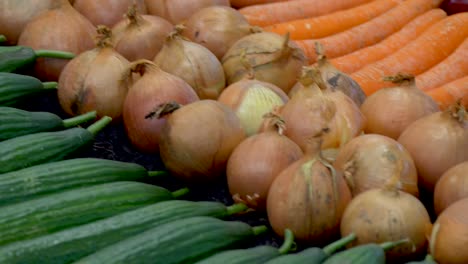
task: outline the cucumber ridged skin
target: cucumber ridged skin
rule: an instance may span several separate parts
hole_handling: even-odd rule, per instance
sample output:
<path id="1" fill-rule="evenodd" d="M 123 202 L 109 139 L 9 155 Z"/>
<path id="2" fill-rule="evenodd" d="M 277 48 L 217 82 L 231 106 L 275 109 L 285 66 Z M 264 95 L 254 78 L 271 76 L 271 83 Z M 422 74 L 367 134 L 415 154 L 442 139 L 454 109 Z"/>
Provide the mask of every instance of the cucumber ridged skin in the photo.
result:
<path id="1" fill-rule="evenodd" d="M 192 263 L 207 257 L 219 251 L 236 247 L 254 237 L 254 232 L 251 226 L 243 222 L 237 221 L 225 221 L 210 217 L 204 217 L 200 216 L 183 219 L 162 225 L 104 248 L 74 263 L 77 264 L 99 264 L 103 263 L 110 264 L 122 263 L 143 264 L 149 263 L 156 264 Z"/>
<path id="2" fill-rule="evenodd" d="M 223 217 L 228 215 L 226 206 L 218 202 L 197 202 L 181 200 L 173 200 L 169 201 L 164 201 L 110 217 L 80 226 L 68 229 L 48 235 L 39 237 L 33 239 L 10 244 L 0 249 L 0 263 L 19 264 L 29 264 L 44 263 L 53 264 L 70 263 L 95 252 L 100 249 L 136 234 L 143 232 L 151 228 L 180 219 L 196 216 L 202 216 Z"/>
<path id="3" fill-rule="evenodd" d="M 0 174 L 0 206 L 17 202 L 20 202 L 54 192 L 61 191 L 68 189 L 87 186 L 116 181 L 135 181 L 140 180 L 148 176 L 148 172 L 143 166 L 133 163 L 124 162 L 105 159 L 91 158 L 78 158 L 42 164 L 2 174 Z"/>
<path id="4" fill-rule="evenodd" d="M 34 77 L 30 76 L 11 73 L 0 72 L 0 106 L 13 106 L 24 100 L 24 99 L 49 90 L 44 88 L 43 83 L 38 79 Z"/>
<path id="5" fill-rule="evenodd" d="M 362 245 L 351 248 L 344 251 L 339 252 L 329 257 L 323 264 L 385 264 L 386 262 L 385 252 L 383 248 L 377 244 L 365 244 L 367 245 Z"/>
<path id="6" fill-rule="evenodd" d="M 328 255 L 320 248 L 313 247 L 315 248 L 309 248 L 299 252 L 291 254 L 283 255 L 268 261 L 264 264 L 300 264 L 304 263 L 313 264 L 319 264 L 324 262 L 324 260 L 328 258 Z"/>
<path id="7" fill-rule="evenodd" d="M 247 263 L 252 264 L 262 264 L 280 255 L 278 248 L 270 246 L 259 246 L 251 248 L 231 250 L 218 253 L 212 256 L 195 263 L 198 264 L 243 264 Z"/>
<path id="8" fill-rule="evenodd" d="M 0 49 L 0 72 L 12 72 L 16 70 L 33 64 L 36 59 L 36 55 L 33 49 L 29 47 L 21 46 L 2 46 Z"/>
<path id="9" fill-rule="evenodd" d="M 1 207 L 0 212 L 0 246 L 13 242 L 32 238 L 101 219 L 161 201 L 174 199 L 172 193 L 168 190 L 164 188 L 144 183 L 120 181 L 79 188 L 58 192 L 35 199 L 19 203 Z"/>

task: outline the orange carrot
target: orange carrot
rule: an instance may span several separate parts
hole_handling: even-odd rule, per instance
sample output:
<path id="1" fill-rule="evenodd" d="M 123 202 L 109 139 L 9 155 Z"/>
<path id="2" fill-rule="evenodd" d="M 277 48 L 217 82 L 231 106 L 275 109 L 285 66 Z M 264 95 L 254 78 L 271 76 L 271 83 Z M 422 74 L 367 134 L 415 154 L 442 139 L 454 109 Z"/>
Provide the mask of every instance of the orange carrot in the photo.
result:
<path id="1" fill-rule="evenodd" d="M 293 1 L 291 0 L 230 0 L 230 3 L 232 7 L 237 8 L 241 8 L 243 7 L 255 5 L 272 3 L 276 2 L 280 2 Z"/>
<path id="2" fill-rule="evenodd" d="M 416 83 L 418 87 L 422 90 L 429 90 L 437 87 L 462 77 L 468 75 L 468 38 L 466 38 L 464 42 L 450 55 L 445 59 L 438 64 L 426 71 L 416 77 Z"/>
<path id="3" fill-rule="evenodd" d="M 468 12 L 464 12 L 449 16 L 433 25 L 418 37 L 397 51 L 381 60 L 364 67 L 360 70 L 351 74 L 352 78 L 359 83 L 361 87 L 368 96 L 383 87 L 387 87 L 392 84 L 382 80 L 382 77 L 387 76 L 394 75 L 400 72 L 417 75 L 425 71 L 445 59 L 468 37 Z"/>
<path id="4" fill-rule="evenodd" d="M 410 21 L 416 17 L 434 8 L 442 2 L 442 0 L 407 0 L 379 16 L 371 20 L 360 25 L 334 35 L 319 39 L 301 40 L 295 41 L 298 46 L 302 48 L 311 63 L 315 62 L 317 57 L 315 53 L 315 42 L 318 41 L 323 45 L 325 52 L 328 58 L 335 58 L 352 52 L 357 50 L 377 43 L 399 30 Z"/>
<path id="5" fill-rule="evenodd" d="M 435 23 L 447 17 L 447 14 L 441 9 L 437 8 L 426 12 L 412 20 L 399 31 L 391 35 L 380 42 L 371 46 L 366 47 L 345 55 L 330 60 L 331 63 L 338 69 L 346 73 L 352 73 L 359 70 L 366 65 L 377 61 L 393 53 L 417 37 Z"/>
<path id="6" fill-rule="evenodd" d="M 378 0 L 363 4 L 352 8 L 335 12 L 317 17 L 308 18 L 290 21 L 276 24 L 266 27 L 264 30 L 282 35 L 290 32 L 290 39 L 297 40 L 319 38 L 338 33 L 368 21 L 396 6 L 397 4 L 402 2 L 402 0 Z"/>
<path id="7" fill-rule="evenodd" d="M 438 103 L 442 111 L 455 103 L 460 99 L 463 106 L 468 109 L 468 75 L 458 79 L 426 92 L 429 95 Z"/>
<path id="8" fill-rule="evenodd" d="M 295 0 L 293 1 L 281 2 L 249 6 L 239 9 L 239 10 L 246 18 L 251 25 L 264 27 L 270 25 L 293 20 L 324 15 L 335 11 L 347 9 L 373 0 Z"/>

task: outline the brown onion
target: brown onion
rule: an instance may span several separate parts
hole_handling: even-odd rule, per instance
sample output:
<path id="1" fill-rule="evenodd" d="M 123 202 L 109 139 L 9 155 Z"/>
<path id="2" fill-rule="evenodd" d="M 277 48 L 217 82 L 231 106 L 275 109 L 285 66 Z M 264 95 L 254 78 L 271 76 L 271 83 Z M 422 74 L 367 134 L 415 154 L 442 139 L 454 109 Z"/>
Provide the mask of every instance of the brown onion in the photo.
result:
<path id="1" fill-rule="evenodd" d="M 147 13 L 145 4 L 144 0 L 74 0 L 73 7 L 82 14 L 86 17 L 96 26 L 101 25 L 105 25 L 111 27 L 121 20 L 131 5 L 135 3 L 137 6 L 138 13 L 145 14 Z"/>
<path id="2" fill-rule="evenodd" d="M 430 192 L 434 190 L 435 185 L 444 172 L 457 164 L 468 160 L 468 120 L 466 111 L 462 105 L 457 104 L 442 112 L 437 112 L 418 119 L 407 127 L 400 136 L 398 140 L 410 153 L 415 163 L 418 173 L 418 181 L 422 187 Z"/>
<path id="3" fill-rule="evenodd" d="M 438 215 L 446 208 L 453 203 L 468 196 L 468 161 L 465 161 L 454 166 L 447 170 L 441 177 L 438 181 L 435 187 L 434 194 L 434 208 L 437 215 Z"/>
<path id="4" fill-rule="evenodd" d="M 405 74 L 398 74 L 398 75 L 386 77 L 385 80 L 392 81 L 396 86 L 381 89 L 369 96 L 361 106 L 361 110 L 368 120 L 365 129 L 365 133 L 374 133 L 384 135 L 392 138 L 397 139 L 406 127 L 418 119 L 425 116 L 440 111 L 437 103 L 428 95 L 416 87 L 414 76 Z"/>
<path id="5" fill-rule="evenodd" d="M 93 48 L 94 44 L 93 39 L 96 29 L 88 20 L 73 8 L 67 0 L 59 0 L 58 4 L 52 9 L 39 15 L 28 23 L 22 32 L 18 41 L 18 45 L 29 46 L 35 49 L 44 49 L 66 51 L 74 53 L 77 55 L 86 50 Z M 34 74 L 43 81 L 57 81 L 62 70 L 68 62 L 68 60 L 51 58 L 38 58 L 35 63 Z"/>
<path id="6" fill-rule="evenodd" d="M 170 102 L 176 102 L 183 105 L 199 100 L 194 90 L 184 81 L 178 77 L 163 71 L 152 62 L 147 60 L 141 60 L 130 63 L 127 74 L 124 78 L 128 80 L 128 91 L 123 108 L 123 119 L 127 136 L 134 147 L 143 152 L 148 153 L 157 153 L 159 150 L 160 135 L 162 127 L 166 122 L 165 118 L 157 119 L 147 119 L 144 117 L 158 105 Z"/>
<path id="7" fill-rule="evenodd" d="M 185 29 L 182 34 L 193 41 L 202 45 L 209 49 L 220 60 L 231 46 L 238 40 L 246 35 L 251 34 L 254 30 L 249 24 L 242 14 L 230 7 L 224 6 L 210 6 L 201 9 L 189 17 L 189 19 L 184 23 Z"/>
<path id="8" fill-rule="evenodd" d="M 153 60 L 162 47 L 165 39 L 172 31 L 174 27 L 171 23 L 164 19 L 159 17 L 148 15 L 141 15 L 134 4 L 128 11 L 126 15 L 126 18 L 117 23 L 112 29 L 114 36 L 114 40 L 113 42 L 116 50 L 130 61 L 133 61 L 141 59 Z"/>
<path id="9" fill-rule="evenodd" d="M 99 26 L 97 31 L 99 35 L 99 39 L 96 48 L 83 52 L 68 63 L 60 76 L 58 84 L 58 96 L 61 107 L 67 113 L 73 116 L 96 110 L 98 117 L 109 116 L 116 122 L 120 121 L 124 99 L 127 93 L 127 86 L 120 80 L 123 74 L 129 65 L 129 61 L 115 51 L 110 42 L 111 34 L 111 30 L 105 26 Z"/>
<path id="10" fill-rule="evenodd" d="M 213 53 L 203 46 L 188 40 L 180 35 L 181 28 L 176 27 L 176 30 L 168 36 L 161 50 L 153 60 L 159 67 L 165 71 L 180 77 L 186 81 L 197 93 L 200 99 L 217 99 L 222 91 L 225 87 L 225 77 L 222 65 Z"/>
<path id="11" fill-rule="evenodd" d="M 292 141 L 282 134 L 285 128 L 284 122 L 276 113 L 272 112 L 265 115 L 265 128 L 264 132 L 254 135 L 244 140 L 235 148 L 228 161 L 226 173 L 229 190 L 235 202 L 246 203 L 251 208 L 262 210 L 266 210 L 266 200 L 270 186 L 274 179 L 287 167 L 294 162 L 300 159 L 303 155 L 302 150 Z"/>
<path id="12" fill-rule="evenodd" d="M 228 159 L 234 149 L 241 141 L 245 139 L 245 135 L 239 120 L 233 111 L 226 106 L 214 100 L 206 99 L 191 103 L 179 108 L 170 106 L 169 111 L 165 109 L 166 105 L 162 105 L 155 111 L 158 118 L 168 115 L 166 124 L 163 126 L 160 137 L 160 156 L 165 166 L 174 176 L 187 182 L 196 184 L 215 181 L 219 179 L 225 174 Z"/>

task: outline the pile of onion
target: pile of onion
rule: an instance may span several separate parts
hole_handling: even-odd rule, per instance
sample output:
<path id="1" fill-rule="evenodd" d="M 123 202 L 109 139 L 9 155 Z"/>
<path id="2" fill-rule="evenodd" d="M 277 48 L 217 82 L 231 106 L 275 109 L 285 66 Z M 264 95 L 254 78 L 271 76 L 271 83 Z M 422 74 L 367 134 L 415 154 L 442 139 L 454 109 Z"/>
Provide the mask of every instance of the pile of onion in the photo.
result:
<path id="1" fill-rule="evenodd" d="M 438 215 L 446 208 L 455 202 L 461 199 L 468 197 L 468 161 L 465 161 L 447 170 L 441 177 L 438 181 L 435 187 L 434 194 L 434 208 L 437 215 Z"/>
<path id="2" fill-rule="evenodd" d="M 165 39 L 172 31 L 174 27 L 171 23 L 164 19 L 156 16 L 148 15 L 143 15 L 138 12 L 136 5 L 132 5 L 127 12 L 125 19 L 119 21 L 112 29 L 114 36 L 113 42 L 116 50 L 130 61 L 133 61 L 141 59 L 153 60 L 162 47 Z"/>
<path id="3" fill-rule="evenodd" d="M 28 46 L 34 49 L 43 49 L 67 51 L 77 54 L 93 48 L 94 44 L 93 38 L 95 34 L 96 29 L 88 20 L 72 7 L 68 0 L 58 0 L 53 8 L 43 13 L 32 20 L 26 25 L 19 38 L 18 45 Z M 44 81 L 57 81 L 62 70 L 68 62 L 68 60 L 52 58 L 40 58 L 35 62 L 34 72 L 35 76 Z"/>
<path id="4" fill-rule="evenodd" d="M 420 118 L 439 111 L 437 103 L 428 95 L 416 87 L 414 76 L 406 74 L 398 74 L 398 75 L 386 77 L 385 80 L 393 82 L 396 86 L 381 89 L 368 97 L 361 107 L 361 111 L 367 117 L 367 123 L 365 129 L 365 133 L 374 133 L 384 135 L 392 138 L 396 140 L 408 125 Z"/>
<path id="5" fill-rule="evenodd" d="M 176 102 L 183 105 L 199 100 L 198 96 L 192 88 L 183 80 L 176 76 L 163 71 L 151 61 L 145 60 L 139 60 L 130 64 L 124 77 L 128 86 L 128 91 L 123 108 L 123 119 L 126 133 L 131 143 L 140 151 L 147 153 L 158 153 L 159 149 L 159 140 L 162 127 L 166 122 L 165 118 L 155 119 L 147 119 L 144 117 L 158 105 L 170 102 Z"/>
<path id="6" fill-rule="evenodd" d="M 228 160 L 232 152 L 245 138 L 245 134 L 241 126 L 239 119 L 231 109 L 215 100 L 206 99 L 191 103 L 181 107 L 175 103 L 164 104 L 157 107 L 151 115 L 151 119 L 168 118 L 161 131 L 159 144 L 160 148 L 160 156 L 166 168 L 176 177 L 188 183 L 197 184 L 211 182 L 221 179 L 225 173 Z"/>
<path id="7" fill-rule="evenodd" d="M 161 50 L 153 60 L 160 68 L 185 80 L 196 92 L 200 99 L 217 99 L 222 91 L 225 87 L 225 77 L 222 65 L 213 53 L 203 46 L 191 41 L 180 35 L 182 28 L 177 25 L 175 31 L 168 36 Z"/>
<path id="8" fill-rule="evenodd" d="M 88 19 L 92 23 L 96 26 L 100 25 L 104 25 L 110 27 L 114 26 L 118 22 L 119 22 L 132 4 L 136 4 L 138 12 L 142 14 L 146 14 L 147 13 L 145 4 L 145 0 L 79 0 L 74 0 L 73 7 Z"/>
<path id="9" fill-rule="evenodd" d="M 418 181 L 427 191 L 432 192 L 435 185 L 444 172 L 456 165 L 462 162 L 468 161 L 468 117 L 465 109 L 459 102 L 443 112 L 437 112 L 418 119 L 407 127 L 400 136 L 398 140 L 410 153 L 415 163 L 418 173 Z"/>
<path id="10" fill-rule="evenodd" d="M 60 76 L 58 84 L 58 98 L 61 106 L 64 111 L 72 116 L 83 114 L 90 111 L 97 111 L 97 117 L 110 116 L 114 122 L 120 121 L 123 105 L 127 91 L 126 85 L 120 80 L 129 65 L 129 61 L 115 51 L 111 44 L 111 30 L 105 26 L 99 26 L 97 30 L 98 38 L 96 48 L 83 52 L 68 63 Z"/>
<path id="11" fill-rule="evenodd" d="M 417 197 L 419 196 L 417 171 L 413 160 L 410 154 L 402 145 L 392 138 L 376 134 L 369 134 L 359 136 L 353 139 L 341 148 L 336 157 L 334 164 L 336 168 L 343 171 L 346 180 L 354 196 L 373 188 L 381 188 L 395 175 L 399 175 L 395 184 L 395 188 L 399 190 L 413 195 Z"/>
<path id="12" fill-rule="evenodd" d="M 276 113 L 272 112 L 265 115 L 264 132 L 252 136 L 244 140 L 235 148 L 228 161 L 226 172 L 229 190 L 235 202 L 246 203 L 251 208 L 261 210 L 265 210 L 267 197 L 270 186 L 274 179 L 288 166 L 302 157 L 303 153 L 299 146 L 284 135 L 285 123 Z"/>

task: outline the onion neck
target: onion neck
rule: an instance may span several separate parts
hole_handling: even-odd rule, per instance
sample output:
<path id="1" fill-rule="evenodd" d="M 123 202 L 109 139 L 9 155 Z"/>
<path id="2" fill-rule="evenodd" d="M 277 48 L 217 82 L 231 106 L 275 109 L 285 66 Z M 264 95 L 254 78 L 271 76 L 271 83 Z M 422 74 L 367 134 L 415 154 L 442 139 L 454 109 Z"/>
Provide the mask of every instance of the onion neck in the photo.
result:
<path id="1" fill-rule="evenodd" d="M 136 3 L 133 3 L 130 7 L 126 14 L 127 19 L 128 17 L 129 22 L 129 26 L 137 26 L 141 25 L 144 20 L 142 16 L 138 12 Z"/>
<path id="2" fill-rule="evenodd" d="M 300 78 L 299 81 L 304 87 L 311 87 L 315 86 L 321 90 L 322 92 L 328 90 L 328 88 L 325 83 L 321 75 L 319 68 L 315 67 L 308 66 L 304 66 L 302 70 L 302 73 Z"/>
<path id="3" fill-rule="evenodd" d="M 448 113 L 451 117 L 461 124 L 463 124 L 465 123 L 467 119 L 467 115 L 466 110 L 462 103 L 460 98 L 456 103 L 450 106 L 445 112 L 446 113 Z"/>
<path id="4" fill-rule="evenodd" d="M 284 135 L 284 132 L 286 128 L 284 119 L 280 116 L 279 111 L 279 107 L 275 107 L 272 111 L 263 115 L 264 120 L 265 118 L 266 125 L 265 132 L 274 132 L 280 135 Z"/>
<path id="5" fill-rule="evenodd" d="M 106 26 L 102 25 L 99 25 L 97 28 L 97 37 L 96 46 L 99 48 L 113 47 L 112 42 L 112 33 L 111 29 Z"/>
<path id="6" fill-rule="evenodd" d="M 398 85 L 402 87 L 414 88 L 418 88 L 416 86 L 415 76 L 410 74 L 400 73 L 397 74 L 393 76 L 387 76 L 383 77 L 383 80 L 388 82 L 392 82 L 393 84 Z"/>
<path id="7" fill-rule="evenodd" d="M 172 113 L 178 109 L 182 106 L 178 103 L 174 101 L 172 101 L 170 102 L 161 104 L 155 107 L 155 109 L 147 114 L 145 117 L 145 119 L 151 119 L 156 118 L 158 119 L 163 117 Z"/>

